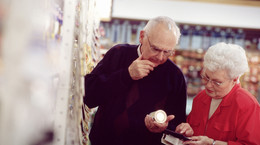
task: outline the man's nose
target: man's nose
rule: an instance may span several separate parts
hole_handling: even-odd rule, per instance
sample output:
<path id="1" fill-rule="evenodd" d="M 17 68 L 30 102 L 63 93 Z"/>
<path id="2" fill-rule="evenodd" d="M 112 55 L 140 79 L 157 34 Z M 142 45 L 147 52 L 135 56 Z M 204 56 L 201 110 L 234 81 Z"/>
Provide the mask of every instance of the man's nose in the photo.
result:
<path id="1" fill-rule="evenodd" d="M 158 58 L 161 62 L 164 58 L 164 53 L 165 52 L 161 51 L 160 52 L 158 55 Z"/>

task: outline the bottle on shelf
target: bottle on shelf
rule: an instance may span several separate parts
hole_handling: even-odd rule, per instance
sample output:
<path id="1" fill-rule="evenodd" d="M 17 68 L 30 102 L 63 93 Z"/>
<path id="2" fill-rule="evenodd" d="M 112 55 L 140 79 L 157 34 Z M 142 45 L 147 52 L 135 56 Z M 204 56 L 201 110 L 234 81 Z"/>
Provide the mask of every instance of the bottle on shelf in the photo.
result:
<path id="1" fill-rule="evenodd" d="M 124 43 L 130 43 L 131 41 L 131 32 L 132 34 L 131 29 L 131 24 L 130 26 L 129 21 L 126 20 L 126 22 L 125 20 L 121 26 L 121 41 L 119 42 Z"/>
<path id="2" fill-rule="evenodd" d="M 217 26 L 214 30 L 213 32 L 212 30 L 211 37 L 211 46 L 219 42 L 221 42 L 221 32 L 220 34 L 221 29 L 218 27 Z"/>
<path id="3" fill-rule="evenodd" d="M 242 30 L 244 29 L 238 29 L 238 31 L 235 36 L 234 43 L 241 46 L 242 47 L 244 47 L 245 35 L 244 31 Z"/>
<path id="4" fill-rule="evenodd" d="M 188 25 L 184 25 L 182 29 L 181 30 L 181 34 L 182 34 L 180 38 L 180 49 L 189 49 L 190 47 L 190 28 L 189 30 L 190 26 Z"/>
<path id="5" fill-rule="evenodd" d="M 252 41 L 252 43 L 250 47 L 251 50 L 257 50 L 257 38 L 253 38 Z"/>
<path id="6" fill-rule="evenodd" d="M 220 32 L 221 38 L 221 42 L 226 42 L 227 40 L 227 34 L 225 30 L 221 30 Z"/>
<path id="7" fill-rule="evenodd" d="M 112 42 L 118 42 L 119 41 L 121 36 L 120 35 L 120 26 L 121 28 L 119 21 L 120 20 L 115 20 L 112 24 L 111 29 L 112 35 L 111 33 L 111 38 Z"/>
<path id="8" fill-rule="evenodd" d="M 198 25 L 194 27 L 196 28 L 192 31 L 191 40 L 191 49 L 200 49 L 202 48 L 202 44 L 203 32 L 201 30 L 201 26 Z"/>
<path id="9" fill-rule="evenodd" d="M 203 50 L 207 50 L 210 46 L 211 42 L 211 31 L 212 27 L 210 26 L 209 26 L 205 27 L 205 29 L 201 32 L 203 32 L 202 43 L 202 48 Z"/>
<path id="10" fill-rule="evenodd" d="M 227 28 L 226 31 L 226 41 L 224 42 L 229 43 L 234 43 L 234 33 L 231 28 Z"/>

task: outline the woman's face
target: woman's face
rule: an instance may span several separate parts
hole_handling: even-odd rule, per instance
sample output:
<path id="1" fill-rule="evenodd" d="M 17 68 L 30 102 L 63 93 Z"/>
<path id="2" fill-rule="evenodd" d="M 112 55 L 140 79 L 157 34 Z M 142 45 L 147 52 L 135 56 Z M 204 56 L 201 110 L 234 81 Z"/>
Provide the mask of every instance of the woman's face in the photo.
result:
<path id="1" fill-rule="evenodd" d="M 209 69 L 205 69 L 201 75 L 202 75 L 202 81 L 204 84 L 207 95 L 208 95 L 213 98 L 218 99 L 222 98 L 228 94 L 231 90 L 235 84 L 236 83 L 236 79 L 233 80 L 229 78 L 226 71 L 224 70 L 218 70 L 213 72 L 208 70 Z"/>

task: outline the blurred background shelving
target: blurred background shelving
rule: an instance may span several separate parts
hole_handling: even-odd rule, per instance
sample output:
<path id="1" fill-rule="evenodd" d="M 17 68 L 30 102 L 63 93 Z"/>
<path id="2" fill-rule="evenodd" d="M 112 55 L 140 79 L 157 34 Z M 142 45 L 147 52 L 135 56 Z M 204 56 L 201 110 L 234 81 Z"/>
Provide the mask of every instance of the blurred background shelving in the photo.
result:
<path id="1" fill-rule="evenodd" d="M 104 55 L 110 47 L 118 43 L 123 43 L 138 44 L 139 33 L 149 19 L 158 15 L 165 15 L 174 19 L 181 30 L 182 34 L 174 56 L 170 58 L 181 68 L 185 75 L 187 80 L 187 90 L 188 94 L 187 113 L 188 114 L 191 108 L 192 100 L 197 93 L 203 89 L 200 80 L 200 72 L 202 68 L 202 63 L 204 54 L 208 47 L 218 42 L 223 41 L 229 43 L 234 43 L 243 47 L 246 51 L 248 58 L 250 69 L 250 71 L 243 76 L 240 81 L 243 87 L 249 91 L 260 101 L 260 93 L 259 84 L 260 75 L 259 71 L 260 44 L 260 18 L 260 1 L 236 1 L 231 0 L 225 1 L 191 0 L 166 0 L 162 1 L 154 0 L 146 0 L 142 2 L 126 0 L 122 1 L 114 0 L 110 19 L 103 21 L 101 19 L 100 29 L 104 30 L 104 35 L 101 36 L 100 42 L 102 55 Z"/>
<path id="2" fill-rule="evenodd" d="M 171 58 L 182 70 L 186 76 L 188 84 L 188 93 L 189 97 L 193 97 L 202 89 L 199 74 L 202 68 L 203 56 L 208 47 L 219 42 L 233 43 L 237 44 L 241 46 L 246 50 L 250 67 L 250 72 L 246 73 L 244 77 L 241 78 L 241 84 L 247 89 L 254 95 L 258 98 L 259 95 L 258 92 L 259 69 L 260 63 L 259 64 L 260 48 L 260 29 L 237 28 L 235 27 L 225 27 L 205 25 L 196 25 L 184 24 L 178 23 L 182 33 L 178 47 L 177 45 L 175 56 L 171 57 Z M 122 43 L 139 44 L 138 36 L 139 32 L 147 21 L 117 19 L 113 19 L 109 22 L 101 22 L 101 28 L 105 30 L 105 34 L 100 41 L 101 47 L 103 54 L 112 46 L 118 43 Z"/>

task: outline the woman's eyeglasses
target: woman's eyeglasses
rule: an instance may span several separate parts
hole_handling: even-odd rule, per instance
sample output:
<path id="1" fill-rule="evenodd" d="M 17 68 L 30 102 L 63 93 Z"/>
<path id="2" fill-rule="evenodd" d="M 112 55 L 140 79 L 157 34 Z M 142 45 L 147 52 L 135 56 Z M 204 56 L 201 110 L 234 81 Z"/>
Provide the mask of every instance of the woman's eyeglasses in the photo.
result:
<path id="1" fill-rule="evenodd" d="M 205 76 L 201 74 L 202 83 L 205 85 L 209 82 L 213 85 L 218 87 L 222 85 L 224 82 L 220 82 L 212 80 Z"/>

